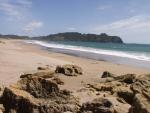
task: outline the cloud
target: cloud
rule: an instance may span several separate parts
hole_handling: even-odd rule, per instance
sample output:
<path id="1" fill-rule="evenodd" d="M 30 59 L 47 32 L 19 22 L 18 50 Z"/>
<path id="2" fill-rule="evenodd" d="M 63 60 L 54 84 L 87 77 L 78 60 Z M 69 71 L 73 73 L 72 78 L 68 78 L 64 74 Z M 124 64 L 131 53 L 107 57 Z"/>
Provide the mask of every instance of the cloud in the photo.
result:
<path id="1" fill-rule="evenodd" d="M 34 21 L 29 23 L 28 23 L 23 30 L 26 32 L 30 32 L 35 30 L 36 29 L 41 28 L 43 26 L 43 22 Z"/>
<path id="2" fill-rule="evenodd" d="M 124 19 L 112 22 L 112 23 L 100 25 L 95 26 L 94 31 L 92 28 L 92 32 L 95 33 L 100 33 L 104 32 L 112 35 L 118 35 L 122 37 L 125 41 L 126 42 L 131 42 L 144 43 L 149 42 L 150 30 L 150 16 L 144 15 L 137 15 L 139 16 L 135 16 L 128 18 Z"/>
<path id="3" fill-rule="evenodd" d="M 133 30 L 137 29 L 148 28 L 146 27 L 150 28 L 150 17 L 148 16 L 135 16 L 125 19 L 113 22 L 109 24 L 104 25 L 100 25 L 95 28 L 95 31 L 104 31 L 113 30 L 124 29 L 128 29 Z"/>
<path id="4" fill-rule="evenodd" d="M 0 3 L 0 12 L 6 15 L 11 17 L 12 18 L 16 18 L 14 19 L 18 18 L 16 19 L 23 17 L 24 17 L 25 14 L 32 5 L 32 1 L 30 0 L 13 0 L 15 1 L 9 0 L 1 0 Z"/>

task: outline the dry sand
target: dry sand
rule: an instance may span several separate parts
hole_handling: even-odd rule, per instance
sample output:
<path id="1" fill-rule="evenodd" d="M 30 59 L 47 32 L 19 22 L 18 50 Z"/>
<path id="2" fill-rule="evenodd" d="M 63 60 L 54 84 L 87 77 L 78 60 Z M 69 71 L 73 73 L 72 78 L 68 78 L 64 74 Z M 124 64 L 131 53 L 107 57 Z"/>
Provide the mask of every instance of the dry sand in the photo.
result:
<path id="1" fill-rule="evenodd" d="M 76 90 L 75 89 L 77 88 L 78 84 L 79 86 L 85 82 L 94 82 L 98 80 L 98 79 L 101 75 L 106 70 L 115 74 L 120 75 L 128 73 L 134 73 L 139 75 L 140 74 L 150 73 L 150 70 L 146 69 L 145 69 L 123 65 L 114 64 L 109 62 L 103 61 L 99 61 L 83 58 L 57 53 L 51 52 L 45 51 L 47 50 L 43 50 L 38 46 L 36 46 L 31 44 L 27 44 L 20 40 L 10 40 L 12 39 L 7 40 L 1 39 L 1 41 L 6 43 L 0 43 L 0 83 L 7 85 L 16 82 L 19 78 L 19 77 L 22 73 L 30 71 L 34 71 L 39 66 L 43 66 L 48 65 L 53 68 L 54 68 L 58 65 L 67 64 L 75 64 L 82 67 L 84 72 L 84 76 L 77 77 L 73 77 L 68 79 L 67 77 L 63 77 L 62 79 L 67 82 L 68 88 Z"/>

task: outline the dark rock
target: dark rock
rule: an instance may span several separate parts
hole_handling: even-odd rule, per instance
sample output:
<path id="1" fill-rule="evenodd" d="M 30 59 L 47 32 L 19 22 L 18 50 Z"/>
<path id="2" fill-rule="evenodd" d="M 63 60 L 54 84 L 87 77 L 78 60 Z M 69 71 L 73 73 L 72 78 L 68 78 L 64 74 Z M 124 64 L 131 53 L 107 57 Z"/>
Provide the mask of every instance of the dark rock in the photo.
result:
<path id="1" fill-rule="evenodd" d="M 50 68 L 46 66 L 47 67 L 41 67 L 41 66 L 36 69 L 41 70 L 48 70 Z"/>
<path id="2" fill-rule="evenodd" d="M 55 77 L 51 80 L 54 82 L 60 85 L 64 85 L 64 83 L 60 78 L 56 77 Z"/>
<path id="3" fill-rule="evenodd" d="M 107 99 L 103 98 L 97 98 L 99 99 L 95 99 L 91 102 L 84 103 L 81 107 L 79 112 L 77 113 L 115 113 L 115 111 L 112 103 L 110 103 L 112 102 Z"/>
<path id="4" fill-rule="evenodd" d="M 131 84 L 135 81 L 136 77 L 135 76 L 137 75 L 133 74 L 125 74 L 127 75 L 123 75 L 116 77 L 115 78 L 115 79 L 120 81 L 121 82 L 128 83 L 126 84 Z"/>
<path id="5" fill-rule="evenodd" d="M 131 87 L 120 86 L 119 87 L 115 87 L 113 90 L 113 94 L 114 93 L 118 94 L 116 95 L 123 99 L 128 103 L 131 105 L 133 101 L 134 95 L 133 91 L 129 88 Z"/>
<path id="6" fill-rule="evenodd" d="M 101 77 L 102 78 L 113 77 L 111 78 L 115 77 L 115 75 L 107 71 L 104 71 Z"/>
<path id="7" fill-rule="evenodd" d="M 65 65 L 61 66 L 57 66 L 55 72 L 57 73 L 61 73 L 68 76 L 76 76 L 84 74 L 83 73 L 82 68 L 78 66 L 74 65 Z"/>

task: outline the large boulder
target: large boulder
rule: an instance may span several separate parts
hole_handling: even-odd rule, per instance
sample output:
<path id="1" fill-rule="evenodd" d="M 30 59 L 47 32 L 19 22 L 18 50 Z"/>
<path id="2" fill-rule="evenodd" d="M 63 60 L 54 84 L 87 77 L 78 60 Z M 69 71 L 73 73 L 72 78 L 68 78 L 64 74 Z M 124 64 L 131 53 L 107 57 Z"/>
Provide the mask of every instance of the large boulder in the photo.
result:
<path id="1" fill-rule="evenodd" d="M 112 102 L 107 99 L 103 98 L 98 98 L 96 99 L 95 99 L 91 102 L 83 103 L 83 105 L 81 107 L 79 112 L 77 113 L 115 113 L 115 112 Z"/>
<path id="2" fill-rule="evenodd" d="M 56 82 L 42 78 L 38 77 L 27 77 L 23 78 L 15 84 L 5 88 L 2 98 L 2 102 L 6 110 L 6 113 L 59 113 L 68 112 L 66 111 L 74 112 L 78 110 L 78 101 L 72 94 L 71 96 L 71 92 L 66 90 L 60 90 Z"/>
<path id="3" fill-rule="evenodd" d="M 52 95 L 56 95 L 59 91 L 58 85 L 54 82 L 50 80 L 48 80 L 41 78 L 36 77 L 32 78 L 24 78 L 19 81 L 18 80 L 17 86 L 21 87 L 19 88 L 28 92 L 32 95 L 37 98 L 47 98 L 51 96 Z"/>
<path id="4" fill-rule="evenodd" d="M 84 74 L 83 73 L 83 71 L 81 67 L 74 65 L 65 65 L 61 66 L 57 66 L 55 72 L 57 73 L 61 73 L 68 76 L 76 76 Z"/>
<path id="5" fill-rule="evenodd" d="M 32 97 L 34 96 L 31 96 L 28 92 L 21 90 L 11 87 L 6 87 L 4 91 L 3 98 L 3 103 L 6 111 L 4 112 L 9 113 L 14 113 L 11 111 L 16 111 L 16 113 L 35 113 L 34 110 L 35 112 L 38 108 L 37 109 L 38 105 L 36 101 L 38 101 Z"/>

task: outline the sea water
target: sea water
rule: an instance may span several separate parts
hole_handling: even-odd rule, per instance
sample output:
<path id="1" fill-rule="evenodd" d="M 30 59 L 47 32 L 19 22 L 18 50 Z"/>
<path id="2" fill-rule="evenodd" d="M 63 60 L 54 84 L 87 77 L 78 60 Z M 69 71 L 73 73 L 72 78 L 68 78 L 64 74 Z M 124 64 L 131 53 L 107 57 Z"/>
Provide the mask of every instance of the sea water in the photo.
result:
<path id="1" fill-rule="evenodd" d="M 111 43 L 107 43 L 89 42 L 69 41 L 56 41 L 58 42 L 50 41 L 43 41 L 35 40 L 31 40 L 26 42 L 31 43 L 39 45 L 45 47 L 47 50 L 52 51 L 68 54 L 75 55 L 75 56 L 84 57 L 92 59 L 99 60 L 107 61 L 119 64 L 133 65 L 134 66 L 146 68 L 150 68 L 150 45 L 148 44 L 125 44 Z"/>

